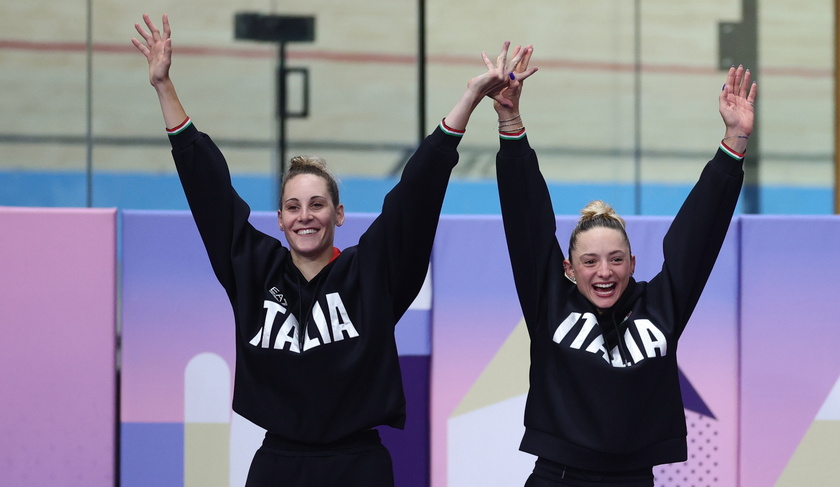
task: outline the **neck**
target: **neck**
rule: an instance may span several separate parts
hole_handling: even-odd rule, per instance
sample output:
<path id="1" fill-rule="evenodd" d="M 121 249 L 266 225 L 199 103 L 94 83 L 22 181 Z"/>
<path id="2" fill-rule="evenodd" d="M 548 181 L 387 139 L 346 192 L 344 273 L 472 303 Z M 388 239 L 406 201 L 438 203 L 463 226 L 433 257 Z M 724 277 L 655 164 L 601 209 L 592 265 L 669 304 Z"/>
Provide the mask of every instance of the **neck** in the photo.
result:
<path id="1" fill-rule="evenodd" d="M 293 251 L 292 254 L 292 261 L 307 281 L 311 281 L 332 259 L 333 251 L 331 247 L 330 247 L 329 251 L 315 257 L 311 257 L 298 254 Z"/>

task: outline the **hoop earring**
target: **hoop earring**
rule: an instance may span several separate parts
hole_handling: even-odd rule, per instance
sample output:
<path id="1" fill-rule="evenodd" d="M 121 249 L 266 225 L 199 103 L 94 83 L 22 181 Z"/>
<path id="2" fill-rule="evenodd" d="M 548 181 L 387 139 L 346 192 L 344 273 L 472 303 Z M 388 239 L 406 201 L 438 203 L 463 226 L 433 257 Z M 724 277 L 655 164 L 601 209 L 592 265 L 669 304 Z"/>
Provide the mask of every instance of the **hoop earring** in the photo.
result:
<path id="1" fill-rule="evenodd" d="M 571 282 L 576 285 L 576 279 L 570 276 L 566 273 L 564 271 L 564 276 Z"/>

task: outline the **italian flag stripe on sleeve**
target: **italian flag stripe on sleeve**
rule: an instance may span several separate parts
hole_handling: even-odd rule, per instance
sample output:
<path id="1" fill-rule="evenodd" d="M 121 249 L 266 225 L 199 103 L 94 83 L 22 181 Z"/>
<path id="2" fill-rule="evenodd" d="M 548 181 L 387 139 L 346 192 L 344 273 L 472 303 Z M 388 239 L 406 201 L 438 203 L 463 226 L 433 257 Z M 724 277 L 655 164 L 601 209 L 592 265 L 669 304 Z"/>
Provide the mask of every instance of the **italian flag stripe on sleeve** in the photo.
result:
<path id="1" fill-rule="evenodd" d="M 167 135 L 176 135 L 184 131 L 191 124 L 191 120 L 188 116 L 182 123 L 173 128 L 166 128 Z"/>
<path id="2" fill-rule="evenodd" d="M 443 132 L 447 134 L 452 136 L 461 137 L 465 134 L 465 130 L 458 130 L 450 127 L 445 124 L 445 118 L 441 120 L 440 127 Z"/>
<path id="3" fill-rule="evenodd" d="M 741 160 L 745 157 L 745 153 L 739 153 L 730 148 L 727 144 L 722 141 L 720 145 L 720 149 L 736 160 Z"/>
<path id="4" fill-rule="evenodd" d="M 525 135 L 525 129 L 523 128 L 515 132 L 509 132 L 499 131 L 499 135 L 501 139 L 510 140 L 517 140 L 522 139 Z"/>

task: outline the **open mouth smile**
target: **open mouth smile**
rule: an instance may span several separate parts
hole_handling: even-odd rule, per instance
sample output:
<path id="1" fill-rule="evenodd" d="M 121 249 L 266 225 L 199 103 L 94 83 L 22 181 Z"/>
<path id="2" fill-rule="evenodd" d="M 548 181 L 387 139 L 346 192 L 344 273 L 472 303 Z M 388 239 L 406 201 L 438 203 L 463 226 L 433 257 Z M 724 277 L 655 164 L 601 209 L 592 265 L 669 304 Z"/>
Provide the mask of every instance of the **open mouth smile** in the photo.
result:
<path id="1" fill-rule="evenodd" d="M 598 284 L 594 284 L 593 287 L 595 294 L 599 296 L 604 296 L 604 297 L 612 295 L 614 292 L 616 287 L 616 283 L 600 283 Z"/>

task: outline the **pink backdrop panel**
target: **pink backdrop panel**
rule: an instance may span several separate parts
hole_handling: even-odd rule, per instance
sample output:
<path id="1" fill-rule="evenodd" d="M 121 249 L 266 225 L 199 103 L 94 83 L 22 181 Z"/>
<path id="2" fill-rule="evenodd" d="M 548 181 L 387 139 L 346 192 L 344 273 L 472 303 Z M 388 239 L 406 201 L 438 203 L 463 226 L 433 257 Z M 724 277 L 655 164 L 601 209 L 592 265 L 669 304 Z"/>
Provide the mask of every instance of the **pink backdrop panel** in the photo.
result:
<path id="1" fill-rule="evenodd" d="M 113 486 L 115 471 L 116 370 L 115 366 L 116 240 L 116 209 L 58 209 L 0 208 L 0 252 L 4 257 L 3 270 L 0 274 L 0 353 L 4 364 L 0 372 L 0 484 L 4 486 Z"/>
<path id="2" fill-rule="evenodd" d="M 741 486 L 770 486 L 775 484 L 805 436 L 840 376 L 840 355 L 837 350 L 840 337 L 837 314 L 836 279 L 840 269 L 840 217 L 785 217 L 751 216 L 742 218 L 742 328 L 741 349 L 742 361 Z"/>

